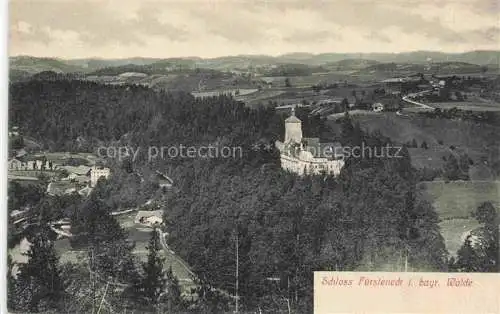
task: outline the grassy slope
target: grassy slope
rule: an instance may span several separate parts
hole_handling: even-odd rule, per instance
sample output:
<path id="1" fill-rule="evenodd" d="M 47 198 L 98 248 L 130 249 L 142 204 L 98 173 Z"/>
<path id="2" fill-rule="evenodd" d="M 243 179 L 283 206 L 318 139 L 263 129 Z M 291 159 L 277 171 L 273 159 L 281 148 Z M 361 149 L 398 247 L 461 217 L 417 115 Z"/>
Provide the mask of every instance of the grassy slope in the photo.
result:
<path id="1" fill-rule="evenodd" d="M 407 117 L 398 116 L 394 113 L 385 113 L 381 115 L 358 115 L 353 117 L 354 121 L 359 121 L 362 128 L 371 132 L 378 130 L 384 135 L 389 137 L 396 143 L 405 143 L 415 139 L 420 147 L 423 140 L 429 145 L 429 150 L 416 149 L 411 151 L 414 165 L 418 167 L 435 165 L 439 166 L 441 163 L 440 159 L 443 155 L 447 155 L 450 151 L 449 147 L 452 145 L 456 147 L 458 151 L 465 152 L 477 164 L 482 156 L 484 157 L 491 153 L 500 146 L 500 140 L 496 134 L 500 134 L 500 126 L 482 124 L 478 124 L 470 121 L 463 121 L 443 119 L 433 119 L 427 118 L 417 115 L 411 115 Z M 332 121 L 330 123 L 335 131 L 339 132 L 340 125 Z M 442 140 L 442 145 L 438 143 Z M 432 160 L 428 160 L 429 156 Z"/>
<path id="2" fill-rule="evenodd" d="M 474 219 L 468 218 L 470 219 L 455 219 L 442 221 L 439 225 L 441 229 L 441 232 L 444 238 L 445 245 L 447 249 L 451 255 L 455 255 L 462 245 L 468 233 L 473 230 L 479 227 L 481 225 Z"/>
<path id="3" fill-rule="evenodd" d="M 446 183 L 441 181 L 436 181 L 432 182 L 422 182 L 419 186 L 422 190 L 423 196 L 430 201 L 442 220 L 439 225 L 447 248 L 451 255 L 455 255 L 457 250 L 461 247 L 465 238 L 468 233 L 480 226 L 476 219 L 470 217 L 471 212 L 475 210 L 482 202 L 491 201 L 496 208 L 500 208 L 500 181 L 458 181 Z"/>
<path id="4" fill-rule="evenodd" d="M 463 218 L 469 217 L 471 212 L 473 212 L 482 202 L 491 201 L 495 207 L 500 208 L 500 181 L 457 181 L 446 183 L 442 181 L 434 181 L 420 183 L 420 187 L 424 188 L 423 194 L 434 206 L 439 215 L 442 219 Z"/>
<path id="5" fill-rule="evenodd" d="M 52 58 L 38 58 L 23 56 L 21 57 L 10 58 L 9 63 L 10 70 L 24 71 L 28 73 L 33 74 L 44 71 L 65 72 L 63 73 L 74 72 L 84 72 L 85 69 L 76 65 L 67 64 L 64 61 Z"/>

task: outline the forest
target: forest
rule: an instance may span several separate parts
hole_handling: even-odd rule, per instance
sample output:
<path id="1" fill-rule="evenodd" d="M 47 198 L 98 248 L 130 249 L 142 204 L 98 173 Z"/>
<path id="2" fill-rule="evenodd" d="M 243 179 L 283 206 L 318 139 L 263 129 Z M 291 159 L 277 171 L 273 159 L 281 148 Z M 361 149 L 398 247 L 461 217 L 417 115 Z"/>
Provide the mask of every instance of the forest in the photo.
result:
<path id="1" fill-rule="evenodd" d="M 79 81 L 32 81 L 10 85 L 9 119 L 25 134 L 40 141 L 47 150 L 94 151 L 99 145 L 164 146 L 180 144 L 197 146 L 207 144 L 243 147 L 243 158 L 179 158 L 149 162 L 144 158 L 123 161 L 106 160 L 114 175 L 107 181 L 101 180 L 88 199 L 72 198 L 64 202 L 40 197 L 33 220 L 39 223 L 41 235 L 30 252 L 30 260 L 17 279 L 10 279 L 17 292 L 33 278 L 44 288 L 18 294 L 24 298 L 20 310 L 39 311 L 47 308 L 68 310 L 69 304 L 86 291 L 95 293 L 96 287 L 86 280 L 77 287 L 78 275 L 87 276 L 89 272 L 120 283 L 124 288 L 109 301 L 114 309 L 140 308 L 142 312 L 153 312 L 152 306 L 162 304 L 174 312 L 211 313 L 229 312 L 234 306 L 233 295 L 238 295 L 241 311 L 261 311 L 267 313 L 312 313 L 313 270 L 357 271 L 426 271 L 467 270 L 485 258 L 459 258 L 450 262 L 438 225 L 439 219 L 433 207 L 419 195 L 416 185 L 420 175 L 412 166 L 406 146 L 400 158 L 350 157 L 339 176 L 297 176 L 280 170 L 278 152 L 265 146 L 283 137 L 283 116 L 277 115 L 272 108 L 249 109 L 229 96 L 196 99 L 187 93 L 156 92 L 141 86 L 108 86 Z M 110 212 L 121 206 L 135 206 L 152 197 L 163 199 L 168 245 L 190 265 L 196 276 L 198 298 L 190 302 L 180 300 L 176 278 L 167 270 L 160 270 L 155 233 L 152 234 L 147 264 L 140 266 L 130 253 L 133 246 Z M 340 141 L 344 146 L 365 145 L 373 148 L 384 147 L 392 142 L 378 133 L 367 134 L 345 114 L 339 134 L 333 134 L 319 117 L 307 117 L 307 112 L 298 111 L 305 134 Z M 59 265 L 42 226 L 63 216 L 70 216 L 74 236 L 71 246 L 87 250 L 89 258 L 80 265 Z M 176 182 L 172 190 L 162 191 L 152 182 L 138 180 L 137 173 L 144 175 L 159 169 L 167 173 Z M 45 286 L 35 271 L 47 263 L 61 281 L 59 285 Z M 484 216 L 496 219 L 495 210 L 487 206 L 477 214 L 485 221 Z M 166 299 L 161 299 L 158 290 L 166 287 L 172 287 Z M 470 243 L 463 250 L 464 256 L 475 256 Z M 494 271 L 497 266 L 486 263 L 482 270 Z M 149 278 L 166 278 L 148 286 Z M 41 261 L 35 255 L 44 253 L 51 257 Z M 86 310 L 94 309 L 96 304 L 86 303 Z M 493 245 L 488 256 L 499 251 Z M 495 236 L 490 226 L 484 228 L 490 233 Z M 29 194 L 19 188 L 19 195 Z M 30 268 L 31 261 L 38 266 Z"/>

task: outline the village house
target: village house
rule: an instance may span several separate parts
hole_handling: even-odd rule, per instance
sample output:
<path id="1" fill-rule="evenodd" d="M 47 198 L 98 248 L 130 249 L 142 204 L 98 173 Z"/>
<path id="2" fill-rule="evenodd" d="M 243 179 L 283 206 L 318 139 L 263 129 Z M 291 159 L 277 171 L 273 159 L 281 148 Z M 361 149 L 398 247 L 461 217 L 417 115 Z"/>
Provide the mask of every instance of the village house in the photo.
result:
<path id="1" fill-rule="evenodd" d="M 146 225 L 144 226 L 152 227 L 157 225 L 161 225 L 163 222 L 163 210 L 154 210 L 152 211 L 138 211 L 138 212 L 135 218 L 134 223 L 139 224 Z"/>
<path id="2" fill-rule="evenodd" d="M 303 138 L 302 134 L 301 121 L 295 115 L 295 110 L 293 109 L 290 117 L 285 120 L 285 137 L 284 142 L 276 141 L 275 145 L 280 152 L 280 156 L 281 166 L 284 170 L 302 175 L 309 174 L 330 174 L 335 176 L 339 174 L 344 164 L 343 156 L 341 154 L 341 147 L 339 143 L 329 144 L 320 143 L 319 138 Z"/>

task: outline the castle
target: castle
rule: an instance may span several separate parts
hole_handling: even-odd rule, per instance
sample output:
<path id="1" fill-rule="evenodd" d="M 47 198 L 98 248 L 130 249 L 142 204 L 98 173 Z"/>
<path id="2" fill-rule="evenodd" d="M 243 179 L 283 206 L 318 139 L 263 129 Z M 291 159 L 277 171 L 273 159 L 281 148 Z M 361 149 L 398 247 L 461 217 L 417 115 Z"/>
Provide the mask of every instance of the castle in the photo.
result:
<path id="1" fill-rule="evenodd" d="M 104 177 L 106 179 L 108 178 L 110 174 L 110 169 L 108 168 L 95 166 L 90 169 L 90 187 L 95 187 L 98 181 L 101 177 Z"/>
<path id="2" fill-rule="evenodd" d="M 285 121 L 285 137 L 284 142 L 276 141 L 275 145 L 280 152 L 281 167 L 285 170 L 301 175 L 312 174 L 328 174 L 337 176 L 344 164 L 341 147 L 339 143 L 320 143 L 319 138 L 304 138 L 302 132 L 302 121 L 295 116 L 295 110 L 293 107 L 291 115 Z"/>

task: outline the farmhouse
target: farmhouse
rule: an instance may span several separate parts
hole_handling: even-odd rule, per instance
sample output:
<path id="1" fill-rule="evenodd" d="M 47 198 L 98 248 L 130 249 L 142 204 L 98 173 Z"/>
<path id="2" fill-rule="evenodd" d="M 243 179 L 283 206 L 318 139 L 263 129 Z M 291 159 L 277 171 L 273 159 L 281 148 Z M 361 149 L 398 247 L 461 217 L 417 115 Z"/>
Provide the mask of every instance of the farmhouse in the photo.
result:
<path id="1" fill-rule="evenodd" d="M 296 117 L 294 108 L 292 108 L 292 113 L 290 117 L 285 120 L 285 138 L 284 142 L 276 141 L 275 145 L 280 152 L 280 156 L 281 166 L 284 170 L 302 175 L 309 174 L 325 174 L 338 175 L 344 164 L 339 144 L 324 144 L 319 141 L 319 138 L 302 138 L 301 120 Z"/>
<path id="2" fill-rule="evenodd" d="M 163 211 L 161 210 L 156 210 L 154 211 L 138 211 L 138 212 L 135 218 L 134 223 L 139 224 L 141 224 L 152 227 L 152 226 L 162 224 L 163 220 Z"/>

